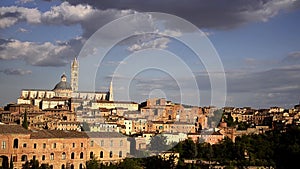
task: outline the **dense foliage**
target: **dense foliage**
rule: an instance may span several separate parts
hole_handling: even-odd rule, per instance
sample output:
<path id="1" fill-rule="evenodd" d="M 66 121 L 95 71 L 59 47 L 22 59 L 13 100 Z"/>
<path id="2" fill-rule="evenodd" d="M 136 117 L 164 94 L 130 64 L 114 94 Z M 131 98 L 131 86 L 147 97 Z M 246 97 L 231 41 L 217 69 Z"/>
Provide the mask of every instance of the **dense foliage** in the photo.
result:
<path id="1" fill-rule="evenodd" d="M 117 164 L 112 164 L 106 165 L 102 164 L 95 158 L 92 159 L 86 162 L 86 169 L 140 169 L 145 168 L 150 169 L 169 168 L 173 169 L 190 168 L 209 168 L 209 164 L 215 164 L 216 162 L 220 165 L 226 166 L 226 168 L 232 168 L 236 167 L 241 168 L 247 168 L 247 166 L 262 166 L 279 169 L 284 169 L 295 168 L 292 166 L 297 166 L 300 155 L 300 127 L 292 127 L 285 132 L 273 131 L 263 134 L 245 135 L 241 137 L 237 137 L 234 142 L 228 138 L 223 139 L 219 144 L 211 145 L 207 143 L 195 143 L 191 140 L 186 140 L 177 144 L 172 150 L 180 154 L 179 160 L 174 155 L 167 159 L 158 156 L 154 156 L 146 158 L 128 158 Z M 37 161 L 32 160 L 25 163 L 24 168 L 48 168 L 48 165 L 40 166 Z M 188 164 L 184 163 L 184 159 L 194 159 L 202 162 Z M 174 165 L 174 161 L 178 161 L 178 165 Z"/>
<path id="2" fill-rule="evenodd" d="M 118 164 L 104 165 L 97 164 L 98 168 L 114 168 L 131 169 L 148 168 L 146 169 L 159 168 L 208 168 L 210 164 L 218 163 L 220 165 L 226 166 L 226 168 L 234 168 L 232 167 L 245 168 L 248 166 L 261 166 L 270 167 L 278 169 L 287 169 L 292 168 L 297 165 L 298 161 L 300 158 L 300 129 L 295 127 L 289 129 L 285 132 L 273 131 L 263 134 L 244 135 L 244 136 L 236 138 L 235 142 L 227 138 L 221 141 L 219 144 L 211 145 L 207 143 L 195 143 L 191 140 L 186 140 L 177 144 L 172 150 L 180 153 L 180 158 L 177 167 L 173 165 L 175 158 L 165 159 L 156 156 L 140 159 L 126 159 L 122 162 Z M 202 162 L 203 163 L 185 164 L 184 159 L 194 159 Z"/>
<path id="3" fill-rule="evenodd" d="M 192 142 L 187 140 L 178 144 L 173 150 L 180 152 L 181 158 L 189 159 L 193 158 L 196 159 L 200 159 L 203 161 L 210 161 L 219 162 L 220 165 L 231 166 L 236 166 L 240 168 L 244 168 L 246 166 L 261 166 L 272 167 L 280 169 L 288 168 L 292 168 L 297 165 L 297 160 L 300 159 L 300 130 L 298 127 L 294 127 L 287 130 L 286 132 L 272 131 L 268 133 L 262 134 L 245 135 L 241 137 L 236 138 L 235 142 L 227 138 L 218 144 L 212 145 L 205 143 L 200 143 L 196 144 Z M 194 149 L 195 145 L 197 148 L 196 152 Z"/>

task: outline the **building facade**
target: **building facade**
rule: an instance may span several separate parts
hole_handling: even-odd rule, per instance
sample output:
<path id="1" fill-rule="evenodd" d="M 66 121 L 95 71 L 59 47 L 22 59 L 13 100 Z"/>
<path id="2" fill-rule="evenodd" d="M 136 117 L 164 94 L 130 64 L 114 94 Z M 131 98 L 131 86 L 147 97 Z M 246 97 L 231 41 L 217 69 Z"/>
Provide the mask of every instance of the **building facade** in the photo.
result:
<path id="1" fill-rule="evenodd" d="M 113 132 L 86 132 L 70 131 L 48 130 L 29 131 L 18 125 L 0 125 L 0 142 L 1 146 L 0 151 L 0 160 L 1 162 L 0 167 L 8 168 L 11 159 L 13 162 L 14 168 L 22 168 L 22 166 L 27 161 L 34 159 L 38 160 L 40 164 L 49 164 L 51 168 L 57 169 L 62 168 L 66 168 L 81 169 L 85 167 L 85 162 L 93 158 L 95 158 L 102 163 L 113 163 L 121 161 L 130 153 L 130 147 L 126 137 L 119 133 Z"/>

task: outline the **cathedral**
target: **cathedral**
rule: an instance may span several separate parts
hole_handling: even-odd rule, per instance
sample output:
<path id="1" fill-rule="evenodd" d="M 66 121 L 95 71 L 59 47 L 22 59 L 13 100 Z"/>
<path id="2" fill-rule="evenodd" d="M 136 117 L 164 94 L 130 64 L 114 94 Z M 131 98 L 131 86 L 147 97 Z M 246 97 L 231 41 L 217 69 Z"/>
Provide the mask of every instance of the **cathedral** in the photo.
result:
<path id="1" fill-rule="evenodd" d="M 71 64 L 71 79 L 69 83 L 67 80 L 67 76 L 64 74 L 62 74 L 60 81 L 56 84 L 52 90 L 27 89 L 22 89 L 20 97 L 17 100 L 17 104 L 31 104 L 37 106 L 41 109 L 54 108 L 58 105 L 64 104 L 72 100 L 76 101 L 80 100 L 91 101 L 101 101 L 112 102 L 114 101 L 113 96 L 113 92 L 112 81 L 110 84 L 109 91 L 105 92 L 101 92 L 97 91 L 95 92 L 91 92 L 87 91 L 87 92 L 78 91 L 79 71 L 79 63 L 76 57 Z"/>

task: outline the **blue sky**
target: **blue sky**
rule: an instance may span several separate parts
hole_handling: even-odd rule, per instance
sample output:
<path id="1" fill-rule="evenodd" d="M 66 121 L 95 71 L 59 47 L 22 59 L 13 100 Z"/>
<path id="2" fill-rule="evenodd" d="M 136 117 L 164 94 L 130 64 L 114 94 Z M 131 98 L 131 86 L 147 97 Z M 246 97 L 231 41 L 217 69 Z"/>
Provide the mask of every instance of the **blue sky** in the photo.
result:
<path id="1" fill-rule="evenodd" d="M 226 106 L 265 108 L 272 106 L 281 106 L 287 108 L 299 103 L 300 99 L 300 9 L 300 2 L 296 0 L 225 0 L 221 2 L 214 2 L 207 0 L 191 0 L 187 2 L 168 0 L 162 2 L 157 0 L 150 1 L 126 0 L 121 1 L 111 0 L 96 1 L 92 0 L 81 1 L 75 0 L 66 1 L 2 0 L 0 8 L 0 104 L 5 105 L 10 102 L 15 102 L 22 88 L 52 89 L 59 80 L 61 74 L 65 72 L 69 78 L 71 60 L 79 55 L 84 46 L 94 33 L 108 23 L 119 18 L 137 13 L 152 12 L 161 12 L 183 18 L 204 32 L 211 44 L 216 50 L 223 64 L 226 77 Z M 103 50 L 102 44 L 109 43 L 112 37 L 136 24 L 143 30 L 148 23 L 156 22 L 160 26 L 165 28 L 157 31 L 169 36 L 149 35 L 132 36 L 121 41 L 113 47 L 99 66 L 91 58 L 80 57 L 80 90 L 97 90 L 106 91 L 113 76 L 115 98 L 140 102 L 151 96 L 165 96 L 170 100 L 180 103 L 179 82 L 183 83 L 190 89 L 192 83 L 184 74 L 172 76 L 172 72 L 165 72 L 155 69 L 148 69 L 137 73 L 131 80 L 125 72 L 115 72 L 119 68 L 125 67 L 129 73 L 137 64 L 146 65 L 150 60 L 140 58 L 156 58 L 157 62 L 163 63 L 164 59 L 170 56 L 164 51 L 168 51 L 179 57 L 192 71 L 188 76 L 196 80 L 198 86 L 196 90 L 185 90 L 190 99 L 195 101 L 196 93 L 200 93 L 200 106 L 207 106 L 211 104 L 211 86 L 205 66 L 191 50 L 175 38 L 179 37 L 193 39 L 194 33 L 187 29 L 186 25 L 173 25 L 159 21 L 155 21 L 150 17 L 130 21 L 112 29 L 109 35 L 102 35 L 98 50 Z M 169 68 L 178 67 L 177 71 L 183 69 L 170 59 L 164 65 Z M 88 68 L 96 69 L 96 75 L 91 73 Z M 138 63 L 126 60 L 135 57 Z M 130 82 L 130 88 L 123 87 L 126 82 Z M 159 57 L 150 56 L 149 49 L 151 49 L 154 55 Z M 130 98 L 125 94 L 129 90 Z M 192 100 L 190 104 L 195 104 Z"/>

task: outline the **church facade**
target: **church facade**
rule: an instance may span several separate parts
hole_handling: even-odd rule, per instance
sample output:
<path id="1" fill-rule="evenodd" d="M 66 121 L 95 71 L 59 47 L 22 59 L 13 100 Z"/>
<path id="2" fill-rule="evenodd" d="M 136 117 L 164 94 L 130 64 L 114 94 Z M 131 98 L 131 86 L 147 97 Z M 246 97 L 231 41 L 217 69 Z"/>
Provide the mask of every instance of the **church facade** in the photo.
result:
<path id="1" fill-rule="evenodd" d="M 65 74 L 62 75 L 60 81 L 56 84 L 52 90 L 34 89 L 22 89 L 20 97 L 17 100 L 17 104 L 30 104 L 38 107 L 42 110 L 63 107 L 67 107 L 69 110 L 76 111 L 78 107 L 87 106 L 91 109 L 107 108 L 109 109 L 120 108 L 124 108 L 130 110 L 138 110 L 138 103 L 133 102 L 119 101 L 114 101 L 113 90 L 113 86 L 112 82 L 110 83 L 109 90 L 104 92 L 100 91 L 94 91 L 96 92 L 88 91 L 78 91 L 79 71 L 79 62 L 76 57 L 71 64 L 71 77 L 69 83 Z"/>

